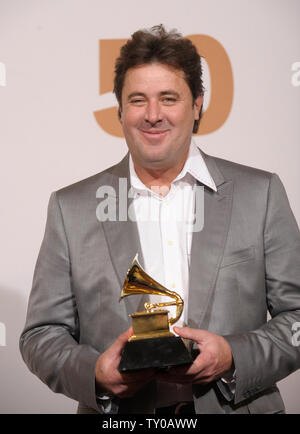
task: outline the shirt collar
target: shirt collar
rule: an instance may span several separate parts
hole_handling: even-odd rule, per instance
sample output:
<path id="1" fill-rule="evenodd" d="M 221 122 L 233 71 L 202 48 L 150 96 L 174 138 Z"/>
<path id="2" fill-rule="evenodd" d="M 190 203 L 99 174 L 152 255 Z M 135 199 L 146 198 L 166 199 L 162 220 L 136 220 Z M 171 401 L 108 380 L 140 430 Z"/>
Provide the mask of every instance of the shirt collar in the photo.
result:
<path id="1" fill-rule="evenodd" d="M 211 176 L 198 146 L 192 140 L 190 145 L 189 152 L 187 159 L 182 170 L 172 182 L 173 183 L 185 177 L 187 173 L 193 176 L 196 180 L 205 185 L 211 189 L 217 192 L 217 189 L 212 177 Z M 141 190 L 145 190 L 145 186 L 139 178 L 135 171 L 134 166 L 131 155 L 129 157 L 129 167 L 131 184 L 133 188 Z"/>
<path id="2" fill-rule="evenodd" d="M 196 180 L 210 188 L 215 191 L 218 191 L 204 160 L 200 151 L 199 147 L 192 141 L 189 149 L 189 153 L 186 161 L 184 166 L 182 170 L 173 181 L 174 182 L 182 178 L 188 173 L 193 176 Z"/>

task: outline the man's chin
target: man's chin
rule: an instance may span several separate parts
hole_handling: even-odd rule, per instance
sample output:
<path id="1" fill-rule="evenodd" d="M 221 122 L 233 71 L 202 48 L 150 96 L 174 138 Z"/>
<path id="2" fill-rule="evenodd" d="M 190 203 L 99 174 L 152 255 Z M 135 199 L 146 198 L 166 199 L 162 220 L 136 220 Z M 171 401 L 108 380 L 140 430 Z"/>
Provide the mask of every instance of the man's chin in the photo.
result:
<path id="1" fill-rule="evenodd" d="M 168 161 L 165 157 L 161 156 L 155 156 L 157 157 L 153 157 L 145 158 L 142 163 L 144 167 L 150 169 L 160 169 L 167 168 L 170 166 L 170 162 L 168 165 Z"/>

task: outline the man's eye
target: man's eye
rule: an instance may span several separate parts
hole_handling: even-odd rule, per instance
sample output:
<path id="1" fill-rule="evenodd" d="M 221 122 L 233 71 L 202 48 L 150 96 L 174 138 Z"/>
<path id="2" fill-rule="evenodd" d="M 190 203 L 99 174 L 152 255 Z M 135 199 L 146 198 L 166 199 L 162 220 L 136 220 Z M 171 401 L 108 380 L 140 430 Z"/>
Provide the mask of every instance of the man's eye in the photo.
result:
<path id="1" fill-rule="evenodd" d="M 132 104 L 139 105 L 144 103 L 144 100 L 143 99 L 139 99 L 138 98 L 130 100 L 131 105 Z"/>
<path id="2" fill-rule="evenodd" d="M 176 98 L 174 97 L 164 97 L 163 100 L 164 103 L 168 104 L 172 104 L 176 102 Z"/>

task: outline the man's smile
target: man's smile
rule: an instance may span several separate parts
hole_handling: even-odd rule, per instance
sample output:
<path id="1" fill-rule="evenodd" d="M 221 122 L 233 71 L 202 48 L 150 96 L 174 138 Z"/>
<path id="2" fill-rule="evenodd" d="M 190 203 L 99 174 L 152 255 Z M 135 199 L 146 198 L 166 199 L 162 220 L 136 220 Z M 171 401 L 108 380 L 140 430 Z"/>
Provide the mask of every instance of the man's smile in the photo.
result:
<path id="1" fill-rule="evenodd" d="M 163 137 L 170 131 L 167 129 L 165 130 L 140 130 L 141 133 L 145 136 L 152 139 L 158 139 Z"/>

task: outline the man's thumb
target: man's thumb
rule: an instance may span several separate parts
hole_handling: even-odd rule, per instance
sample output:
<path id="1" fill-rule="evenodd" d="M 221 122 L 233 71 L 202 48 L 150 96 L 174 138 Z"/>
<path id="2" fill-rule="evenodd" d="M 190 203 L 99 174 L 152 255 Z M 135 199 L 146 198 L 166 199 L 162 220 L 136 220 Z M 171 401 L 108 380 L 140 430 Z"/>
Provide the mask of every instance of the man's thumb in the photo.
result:
<path id="1" fill-rule="evenodd" d="M 133 330 L 132 325 L 131 327 L 120 335 L 118 337 L 115 341 L 112 346 L 115 351 L 120 353 L 121 355 L 122 350 L 124 347 L 129 338 L 133 335 Z"/>
<path id="2" fill-rule="evenodd" d="M 195 329 L 187 327 L 174 327 L 174 331 L 181 337 L 185 339 L 189 339 L 200 344 L 207 335 L 208 332 L 204 330 Z"/>

